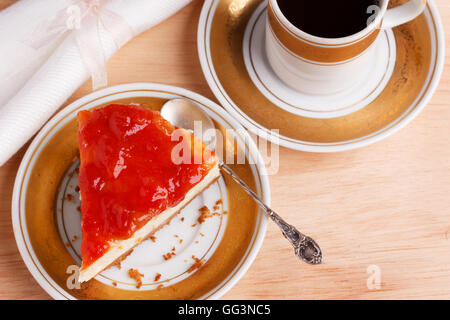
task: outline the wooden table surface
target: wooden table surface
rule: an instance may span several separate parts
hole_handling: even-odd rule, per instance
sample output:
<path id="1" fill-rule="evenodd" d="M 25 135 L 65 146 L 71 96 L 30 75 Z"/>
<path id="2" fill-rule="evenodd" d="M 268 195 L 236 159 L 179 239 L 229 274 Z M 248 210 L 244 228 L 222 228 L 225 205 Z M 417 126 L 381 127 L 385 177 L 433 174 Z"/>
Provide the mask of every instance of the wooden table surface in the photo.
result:
<path id="1" fill-rule="evenodd" d="M 429 104 L 413 122 L 396 134 L 380 142 L 357 150 L 331 154 L 314 154 L 280 148 L 280 164 L 278 173 L 269 177 L 272 193 L 272 206 L 280 215 L 319 241 L 325 255 L 324 264 L 317 266 L 310 266 L 299 262 L 277 228 L 270 223 L 262 249 L 248 272 L 223 298 L 230 299 L 450 299 L 450 71 L 448 67 L 450 50 L 450 1 L 436 0 L 447 36 L 447 56 L 444 73 L 437 91 Z M 203 1 L 195 1 L 166 21 L 132 40 L 108 62 L 109 81 L 111 85 L 138 81 L 157 82 L 187 88 L 216 101 L 203 76 L 197 54 L 196 39 L 197 24 Z M 0 299 L 46 299 L 50 298 L 31 276 L 21 258 L 15 243 L 11 222 L 11 201 L 14 179 L 27 145 L 0 169 Z M 368 269 L 380 271 L 381 281 L 379 288 L 367 285 Z M 90 93 L 90 83 L 85 83 L 64 105 Z M 10 5 L 15 0 L 0 0 L 0 10 Z"/>

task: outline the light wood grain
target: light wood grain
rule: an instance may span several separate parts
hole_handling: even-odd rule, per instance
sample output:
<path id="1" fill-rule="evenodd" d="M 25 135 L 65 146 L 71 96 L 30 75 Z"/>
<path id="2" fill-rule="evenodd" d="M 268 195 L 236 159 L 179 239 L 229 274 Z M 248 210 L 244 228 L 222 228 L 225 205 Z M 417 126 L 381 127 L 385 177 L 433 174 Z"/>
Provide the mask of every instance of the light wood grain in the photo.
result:
<path id="1" fill-rule="evenodd" d="M 439 88 L 427 107 L 411 124 L 396 134 L 371 146 L 348 152 L 332 154 L 312 154 L 281 148 L 279 172 L 270 177 L 273 208 L 281 215 L 320 242 L 325 255 L 325 262 L 319 266 L 309 266 L 299 262 L 275 226 L 269 225 L 264 245 L 254 263 L 244 277 L 223 298 L 232 299 L 450 299 L 450 105 L 449 40 L 448 36 L 446 66 Z M 138 36 L 118 52 L 108 64 L 109 84 L 144 81 L 165 83 L 190 89 L 216 101 L 202 74 L 196 48 L 196 29 L 202 1 L 194 2 L 160 25 Z M 28 272 L 17 250 L 12 230 L 10 213 L 12 190 L 16 172 L 26 146 L 0 169 L 0 299 L 45 299 L 49 298 Z M 368 290 L 366 268 L 371 265 L 377 265 L 381 271 L 382 282 L 380 290 Z M 447 36 L 450 30 L 450 1 L 436 0 Z M 65 105 L 90 92 L 90 83 L 86 83 L 69 98 Z M 15 1 L 0 0 L 0 10 Z"/>

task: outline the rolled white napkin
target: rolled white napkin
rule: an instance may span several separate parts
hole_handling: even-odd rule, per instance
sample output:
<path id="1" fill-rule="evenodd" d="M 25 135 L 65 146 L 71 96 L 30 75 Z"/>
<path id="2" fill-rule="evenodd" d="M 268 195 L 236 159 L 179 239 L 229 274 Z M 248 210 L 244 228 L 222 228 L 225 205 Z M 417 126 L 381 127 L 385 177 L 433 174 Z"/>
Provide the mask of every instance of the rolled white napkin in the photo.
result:
<path id="1" fill-rule="evenodd" d="M 34 49 L 24 43 L 24 39 L 43 21 L 49 18 L 57 12 L 69 4 L 69 0 L 53 1 L 55 0 L 22 0 L 16 2 L 4 10 L 0 11 L 0 59 L 2 62 L 0 70 L 0 82 L 2 90 L 0 90 L 0 106 L 5 105 L 19 90 L 25 83 L 39 68 L 66 36 L 68 32 L 55 37 L 44 46 L 38 49 Z"/>
<path id="2" fill-rule="evenodd" d="M 44 63 L 6 104 L 0 107 L 0 167 L 24 145 L 41 127 L 76 89 L 84 83 L 90 76 L 83 62 L 73 33 L 68 32 L 68 35 L 46 61 L 44 51 L 43 54 Z M 134 36 L 148 29 L 164 20 L 189 3 L 192 0 L 112 0 L 103 5 L 108 9 L 118 14 L 127 21 L 133 31 Z M 99 33 L 106 60 L 110 58 L 118 49 L 111 35 L 100 24 Z M 41 61 L 35 61 L 32 68 L 28 68 L 26 72 L 34 71 Z M 32 0 L 21 0 L 28 2 L 45 2 Z M 14 91 L 16 84 L 9 88 Z M 0 20 L 0 33 L 3 25 Z M 62 40 L 54 39 L 55 43 Z"/>

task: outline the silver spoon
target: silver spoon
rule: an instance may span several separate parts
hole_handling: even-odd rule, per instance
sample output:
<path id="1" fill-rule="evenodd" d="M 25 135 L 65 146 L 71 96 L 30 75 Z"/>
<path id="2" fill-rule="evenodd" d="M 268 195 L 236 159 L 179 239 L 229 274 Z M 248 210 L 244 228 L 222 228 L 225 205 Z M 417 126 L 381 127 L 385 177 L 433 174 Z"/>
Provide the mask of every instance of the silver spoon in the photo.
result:
<path id="1" fill-rule="evenodd" d="M 301 233 L 294 227 L 283 220 L 280 216 L 267 206 L 249 186 L 226 164 L 219 159 L 219 167 L 226 173 L 230 175 L 255 201 L 263 210 L 280 228 L 284 236 L 288 239 L 295 249 L 295 254 L 303 261 L 310 264 L 320 264 L 322 261 L 322 253 L 320 248 L 316 242 L 311 238 Z M 197 138 L 202 138 L 203 132 L 215 128 L 214 124 L 208 115 L 201 110 L 195 103 L 185 99 L 173 99 L 166 102 L 161 109 L 161 115 L 174 125 L 190 130 L 194 131 L 194 121 L 202 121 L 202 136 Z M 204 141 L 205 144 L 214 149 L 215 143 L 215 136 L 212 141 Z"/>

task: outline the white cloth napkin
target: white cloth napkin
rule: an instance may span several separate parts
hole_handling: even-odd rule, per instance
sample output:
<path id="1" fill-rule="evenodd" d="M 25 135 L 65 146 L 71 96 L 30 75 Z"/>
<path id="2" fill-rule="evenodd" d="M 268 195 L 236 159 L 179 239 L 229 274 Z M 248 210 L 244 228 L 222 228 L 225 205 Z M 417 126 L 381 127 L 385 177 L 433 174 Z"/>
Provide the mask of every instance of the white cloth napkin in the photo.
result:
<path id="1" fill-rule="evenodd" d="M 65 0 L 61 1 L 47 0 L 21 0 L 0 13 L 0 61 L 7 67 L 0 67 L 0 86 L 4 92 L 0 96 L 0 167 L 24 145 L 41 127 L 77 88 L 83 84 L 90 76 L 83 63 L 73 33 L 69 32 L 54 39 L 47 45 L 37 51 L 26 47 L 22 40 L 43 20 L 47 18 L 68 4 Z M 192 0 L 112 0 L 104 4 L 106 8 L 122 16 L 129 24 L 135 36 L 164 20 L 189 3 Z M 100 26 L 99 33 L 106 59 L 110 58 L 118 49 L 111 35 Z M 16 27 L 16 31 L 10 32 Z M 3 43 L 7 44 L 4 48 Z"/>
<path id="2" fill-rule="evenodd" d="M 36 28 L 38 24 L 66 6 L 69 0 L 42 0 L 38 1 L 32 0 L 22 0 L 17 2 L 0 12 L 0 82 L 1 86 L 0 95 L 0 109 L 14 96 L 25 83 L 29 77 L 33 75 L 67 35 L 68 33 L 55 37 L 45 46 L 36 50 L 26 45 L 23 40 Z"/>

